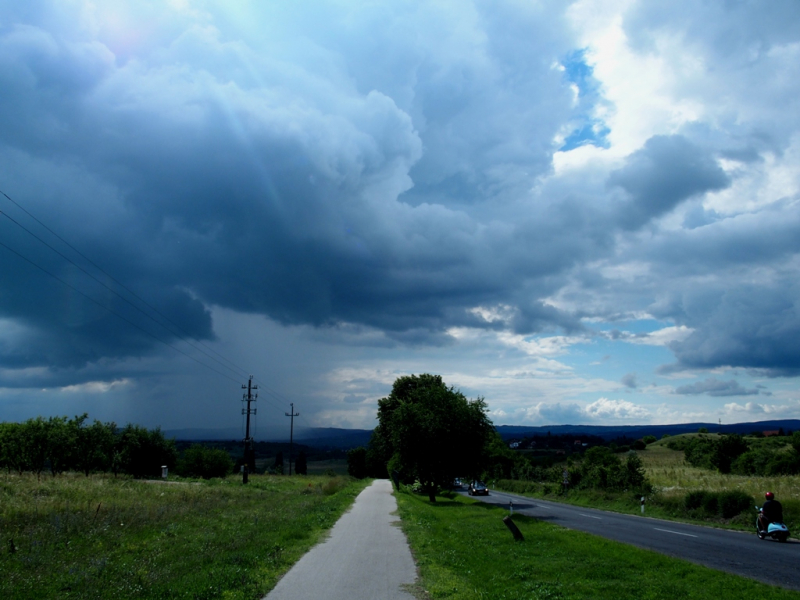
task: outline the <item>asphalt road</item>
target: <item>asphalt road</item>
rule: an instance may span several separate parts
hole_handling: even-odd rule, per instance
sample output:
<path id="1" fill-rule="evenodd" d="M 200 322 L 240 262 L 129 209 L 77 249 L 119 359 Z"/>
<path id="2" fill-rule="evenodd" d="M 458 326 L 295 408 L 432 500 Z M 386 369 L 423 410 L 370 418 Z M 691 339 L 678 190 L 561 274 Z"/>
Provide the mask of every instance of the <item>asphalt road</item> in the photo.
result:
<path id="1" fill-rule="evenodd" d="M 405 535 L 398 526 L 397 507 L 391 484 L 388 480 L 377 480 L 358 495 L 351 509 L 340 518 L 334 526 L 327 540 L 313 548 L 296 563 L 263 600 L 305 600 L 314 599 L 337 600 L 413 600 L 413 595 L 403 589 L 404 584 L 413 584 L 416 579 L 416 568 Z"/>
<path id="2" fill-rule="evenodd" d="M 491 491 L 489 496 L 476 498 L 488 503 L 507 507 L 512 500 L 514 512 L 550 522 L 567 528 L 586 532 L 686 560 L 712 568 L 754 579 L 766 583 L 800 591 L 800 542 L 792 539 L 785 543 L 769 540 L 759 540 L 754 531 L 750 533 L 723 530 L 639 516 L 627 515 L 528 498 L 502 492 Z M 757 514 L 753 509 L 753 523 Z"/>

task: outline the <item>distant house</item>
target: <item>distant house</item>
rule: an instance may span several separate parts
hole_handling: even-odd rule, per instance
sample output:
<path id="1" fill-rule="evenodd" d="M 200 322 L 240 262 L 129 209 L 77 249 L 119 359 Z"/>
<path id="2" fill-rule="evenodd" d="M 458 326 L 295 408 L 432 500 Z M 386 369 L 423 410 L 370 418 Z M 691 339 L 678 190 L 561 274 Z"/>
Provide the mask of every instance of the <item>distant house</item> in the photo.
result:
<path id="1" fill-rule="evenodd" d="M 520 444 L 520 442 L 512 442 L 509 444 L 509 448 L 514 449 L 515 449 L 519 448 Z"/>
<path id="2" fill-rule="evenodd" d="M 581 440 L 575 440 L 574 443 L 575 446 L 579 446 L 583 444 L 582 443 Z"/>
<path id="3" fill-rule="evenodd" d="M 768 430 L 762 432 L 764 436 L 765 437 L 776 436 L 780 436 L 781 434 L 779 430 Z"/>

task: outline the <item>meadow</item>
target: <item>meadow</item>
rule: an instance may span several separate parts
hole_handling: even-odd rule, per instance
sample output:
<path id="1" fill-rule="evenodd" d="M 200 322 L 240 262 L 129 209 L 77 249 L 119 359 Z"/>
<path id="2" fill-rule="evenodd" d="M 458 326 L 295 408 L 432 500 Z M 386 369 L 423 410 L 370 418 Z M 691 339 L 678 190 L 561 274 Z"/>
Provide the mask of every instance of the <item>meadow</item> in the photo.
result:
<path id="1" fill-rule="evenodd" d="M 400 516 L 420 572 L 416 593 L 421 598 L 508 600 L 532 600 L 605 599 L 616 600 L 725 598 L 731 600 L 758 598 L 762 600 L 800 599 L 800 593 L 770 586 L 587 534 L 563 528 L 517 514 L 512 518 L 526 539 L 516 543 L 502 522 L 506 509 L 478 503 L 472 499 L 450 494 L 438 498 L 433 505 L 426 498 L 406 491 L 397 494 Z"/>
<path id="2" fill-rule="evenodd" d="M 337 476 L 251 476 L 249 485 L 242 485 L 240 476 L 206 481 L 145 481 L 107 475 L 87 476 L 69 473 L 58 476 L 0 474 L 0 596 L 7 599 L 54 598 L 108 599 L 127 598 L 255 600 L 264 596 L 290 566 L 323 537 L 368 482 Z"/>

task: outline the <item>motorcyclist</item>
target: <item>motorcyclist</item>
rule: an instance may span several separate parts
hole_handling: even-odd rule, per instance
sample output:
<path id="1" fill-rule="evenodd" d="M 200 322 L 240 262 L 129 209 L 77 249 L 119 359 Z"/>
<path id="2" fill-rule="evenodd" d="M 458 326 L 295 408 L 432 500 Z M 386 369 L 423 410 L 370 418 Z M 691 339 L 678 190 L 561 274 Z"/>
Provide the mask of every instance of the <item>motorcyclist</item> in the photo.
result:
<path id="1" fill-rule="evenodd" d="M 783 519 L 782 506 L 780 502 L 774 499 L 774 492 L 766 492 L 765 497 L 766 500 L 762 507 L 759 517 L 760 528 L 766 531 L 769 524 L 775 522 L 782 523 Z"/>

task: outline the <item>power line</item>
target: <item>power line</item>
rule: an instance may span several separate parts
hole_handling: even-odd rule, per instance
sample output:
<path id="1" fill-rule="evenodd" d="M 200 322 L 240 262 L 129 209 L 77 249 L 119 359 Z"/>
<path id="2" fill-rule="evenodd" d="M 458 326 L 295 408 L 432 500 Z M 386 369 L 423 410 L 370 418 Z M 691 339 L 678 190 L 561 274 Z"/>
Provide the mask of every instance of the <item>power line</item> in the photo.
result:
<path id="1" fill-rule="evenodd" d="M 62 237 L 0 189 L 0 194 L 35 221 L 42 227 L 115 283 L 180 331 L 187 337 L 192 337 L 184 329 L 113 276 Z M 117 292 L 84 270 L 67 257 L 56 250 L 40 238 L 18 223 L 4 212 L 3 214 L 34 237 L 97 281 L 124 300 L 131 303 Z M 197 343 L 216 355 L 221 359 L 238 369 L 243 373 L 251 372 L 232 361 L 198 339 Z M 171 331 L 169 332 L 203 352 L 192 343 Z M 145 315 L 153 320 L 158 323 L 151 315 Z M 144 313 L 140 308 L 134 307 Z M 159 323 L 163 327 L 167 328 L 163 324 Z M 230 367 L 222 365 L 229 369 Z"/>
<path id="2" fill-rule="evenodd" d="M 100 268 L 100 270 L 138 299 L 145 304 L 170 323 L 186 335 L 181 335 L 160 322 L 101 280 L 42 239 L 3 211 L 0 211 L 2 215 L 44 245 L 74 266 L 93 280 L 101 285 L 140 313 L 168 331 L 172 335 L 188 344 L 204 355 L 224 368 L 225 368 L 239 375 L 245 370 L 240 367 L 233 368 L 223 363 L 206 352 L 187 339 L 189 334 L 168 318 L 117 281 Z M 235 363 L 221 357 L 231 364 Z"/>
<path id="3" fill-rule="evenodd" d="M 98 301 L 78 289 L 23 255 L 0 241 L 0 245 L 12 253 L 79 294 L 83 296 L 93 303 L 151 337 L 161 343 L 169 347 L 214 372 L 238 383 L 237 380 L 222 372 L 217 370 L 165 341 Z"/>

